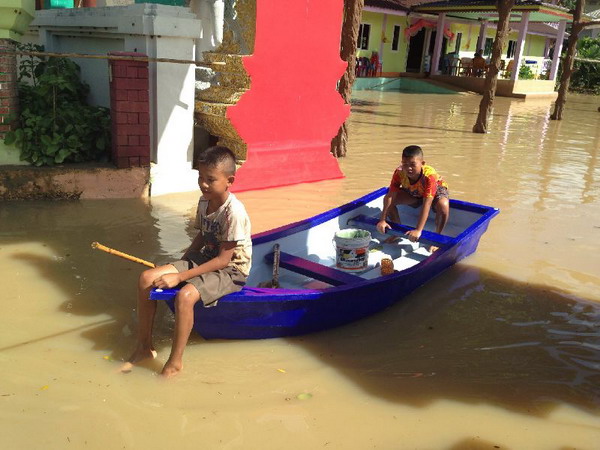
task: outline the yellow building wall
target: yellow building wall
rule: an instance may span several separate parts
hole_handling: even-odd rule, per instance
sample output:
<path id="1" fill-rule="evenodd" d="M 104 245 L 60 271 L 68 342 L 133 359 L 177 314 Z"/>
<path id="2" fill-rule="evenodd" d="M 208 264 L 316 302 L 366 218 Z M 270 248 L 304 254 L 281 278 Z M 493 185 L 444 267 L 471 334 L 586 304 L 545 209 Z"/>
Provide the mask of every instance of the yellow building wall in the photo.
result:
<path id="1" fill-rule="evenodd" d="M 450 27 L 451 31 L 455 33 L 455 37 L 448 42 L 448 52 L 455 50 L 456 33 L 462 33 L 461 47 L 460 52 L 476 52 L 477 41 L 480 29 L 479 24 L 470 25 L 461 23 L 452 23 Z M 531 56 L 543 57 L 545 46 L 545 37 L 537 35 L 527 35 L 524 50 L 524 55 Z M 518 37 L 518 32 L 511 32 L 503 49 L 503 57 L 505 57 L 508 49 L 508 40 L 516 41 Z M 494 39 L 496 34 L 496 29 L 488 27 L 486 31 L 486 38 L 490 38 Z"/>
<path id="2" fill-rule="evenodd" d="M 543 57 L 545 48 L 546 38 L 542 36 L 536 35 L 528 35 L 525 45 L 525 51 L 527 56 Z"/>
<path id="3" fill-rule="evenodd" d="M 408 47 L 408 43 L 404 35 L 404 32 L 407 26 L 407 16 L 387 15 L 386 28 L 382 31 L 384 14 L 367 11 L 363 11 L 361 23 L 371 25 L 368 49 L 364 50 L 360 49 L 357 52 L 358 57 L 365 57 L 370 58 L 373 51 L 380 53 L 381 47 L 382 39 L 386 39 L 383 43 L 383 51 L 379 58 L 383 61 L 382 72 L 404 72 L 406 69 L 406 60 Z M 393 33 L 395 25 L 400 25 L 400 34 L 399 47 L 397 51 L 392 51 Z"/>
<path id="4" fill-rule="evenodd" d="M 358 54 L 359 57 L 368 57 L 370 58 L 373 51 L 379 52 L 379 48 L 381 41 L 382 24 L 383 20 L 383 14 L 366 11 L 364 11 L 362 17 L 361 24 L 369 24 L 370 26 L 369 48 L 365 50 L 359 49 Z"/>
<path id="5" fill-rule="evenodd" d="M 406 72 L 406 63 L 408 48 L 408 43 L 404 33 L 408 25 L 408 21 L 406 16 L 387 15 L 387 20 L 385 34 L 386 41 L 383 46 L 383 72 Z M 394 26 L 399 24 L 400 28 L 399 44 L 397 52 L 392 50 Z"/>
<path id="6" fill-rule="evenodd" d="M 462 33 L 462 37 L 460 47 L 460 52 L 475 52 L 479 33 L 479 24 L 470 25 L 461 23 L 451 23 L 450 29 L 454 34 L 454 36 L 448 43 L 447 49 L 449 53 L 456 49 L 456 40 L 458 33 Z"/>

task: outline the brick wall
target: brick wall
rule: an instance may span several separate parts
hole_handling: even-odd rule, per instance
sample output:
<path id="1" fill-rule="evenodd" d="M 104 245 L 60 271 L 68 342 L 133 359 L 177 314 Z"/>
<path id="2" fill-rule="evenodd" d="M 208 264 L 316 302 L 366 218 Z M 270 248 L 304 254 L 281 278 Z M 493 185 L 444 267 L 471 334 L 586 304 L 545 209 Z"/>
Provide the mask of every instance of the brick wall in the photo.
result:
<path id="1" fill-rule="evenodd" d="M 150 135 L 148 62 L 117 60 L 109 60 L 111 73 L 110 84 L 111 117 L 112 123 L 112 160 L 118 168 L 141 167 L 150 165 Z M 114 52 L 109 55 L 122 56 L 147 56 L 139 53 L 121 52 Z"/>
<path id="2" fill-rule="evenodd" d="M 4 138 L 5 133 L 11 129 L 10 118 L 16 118 L 19 108 L 17 81 L 17 61 L 15 55 L 7 55 L 0 53 L 0 139 Z M 15 42 L 9 39 L 0 39 L 0 51 L 15 52 Z"/>

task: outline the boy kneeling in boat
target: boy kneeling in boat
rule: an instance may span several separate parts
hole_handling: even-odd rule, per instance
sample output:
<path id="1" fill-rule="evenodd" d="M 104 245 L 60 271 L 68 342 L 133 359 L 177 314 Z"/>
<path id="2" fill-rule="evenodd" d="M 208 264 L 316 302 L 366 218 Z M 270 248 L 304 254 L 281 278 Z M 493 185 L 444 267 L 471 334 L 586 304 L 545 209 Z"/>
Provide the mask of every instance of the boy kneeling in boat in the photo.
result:
<path id="1" fill-rule="evenodd" d="M 398 205 L 408 205 L 415 208 L 422 206 L 416 228 L 405 233 L 410 240 L 414 242 L 418 241 L 425 225 L 431 208 L 436 212 L 435 222 L 436 226 L 436 233 L 441 234 L 449 218 L 449 196 L 447 184 L 437 172 L 423 160 L 423 151 L 419 146 L 411 145 L 403 149 L 401 165 L 394 172 L 388 192 L 384 198 L 380 220 L 377 225 L 377 230 L 383 234 L 391 226 L 385 221 L 389 218 L 393 222 L 400 224 L 400 217 L 397 209 Z M 436 251 L 437 247 L 431 246 L 429 251 Z"/>
<path id="2" fill-rule="evenodd" d="M 175 328 L 170 356 L 160 374 L 165 377 L 176 375 L 183 367 L 182 358 L 194 321 L 194 305 L 201 300 L 205 306 L 214 306 L 219 298 L 227 294 L 241 290 L 250 271 L 252 250 L 250 221 L 244 206 L 229 190 L 235 178 L 236 162 L 234 154 L 227 147 L 215 146 L 205 151 L 198 166 L 199 175 L 198 182 L 202 195 L 199 201 L 195 225 L 200 231 L 179 261 L 144 271 L 139 278 L 137 307 L 138 325 L 136 348 L 128 361 L 132 365 L 144 359 L 157 357 L 152 342 L 152 326 L 156 310 L 156 301 L 149 300 L 149 293 L 152 287 L 161 288 L 172 288 L 184 283 L 175 299 Z"/>

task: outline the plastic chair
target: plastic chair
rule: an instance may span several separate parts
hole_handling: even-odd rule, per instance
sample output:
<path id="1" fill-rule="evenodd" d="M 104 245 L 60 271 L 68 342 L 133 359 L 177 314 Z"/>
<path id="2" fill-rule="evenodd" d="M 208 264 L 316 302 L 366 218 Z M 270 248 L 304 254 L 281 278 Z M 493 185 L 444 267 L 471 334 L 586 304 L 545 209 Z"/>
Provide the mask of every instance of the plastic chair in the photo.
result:
<path id="1" fill-rule="evenodd" d="M 504 78 L 508 78 L 510 77 L 514 67 L 514 60 L 510 60 L 504 70 L 503 75 Z"/>
<path id="2" fill-rule="evenodd" d="M 472 66 L 471 75 L 477 77 L 481 77 L 485 75 L 487 68 L 486 62 L 484 58 L 480 57 L 475 57 L 472 62 Z"/>
<path id="3" fill-rule="evenodd" d="M 471 76 L 472 70 L 472 59 L 467 57 L 464 57 L 460 59 L 459 70 L 459 76 Z"/>

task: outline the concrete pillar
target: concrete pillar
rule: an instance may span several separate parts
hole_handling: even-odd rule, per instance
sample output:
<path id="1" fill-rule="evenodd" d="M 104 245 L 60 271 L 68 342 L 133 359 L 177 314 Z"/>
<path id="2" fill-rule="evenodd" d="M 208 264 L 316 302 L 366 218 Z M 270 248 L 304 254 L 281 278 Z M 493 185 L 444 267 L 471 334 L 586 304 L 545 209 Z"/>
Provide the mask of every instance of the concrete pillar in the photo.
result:
<path id="1" fill-rule="evenodd" d="M 441 56 L 446 14 L 441 12 L 438 17 L 436 32 L 436 37 L 433 54 L 431 62 L 431 68 L 430 73 L 433 75 L 439 74 L 439 67 Z"/>
<path id="2" fill-rule="evenodd" d="M 19 102 L 17 80 L 17 62 L 16 55 L 6 55 L 0 54 L 0 139 L 4 138 L 5 133 L 11 130 L 11 121 L 19 114 Z M 15 46 L 16 42 L 10 39 L 0 39 L 0 51 L 5 52 L 15 52 L 16 48 Z"/>
<path id="3" fill-rule="evenodd" d="M 476 47 L 476 52 L 480 49 L 485 49 L 485 44 L 487 29 L 488 22 L 487 20 L 483 20 L 482 22 L 481 20 L 479 34 Z"/>
<path id="4" fill-rule="evenodd" d="M 148 62 L 117 60 L 109 60 L 110 72 L 110 77 L 112 144 L 112 161 L 119 168 L 141 167 L 150 166 L 150 124 L 149 105 L 149 79 Z M 121 56 L 147 56 L 140 53 L 118 52 L 111 52 L 110 55 Z"/>
<path id="5" fill-rule="evenodd" d="M 381 72 L 383 72 L 383 61 L 384 43 L 382 38 L 381 40 L 378 53 L 378 59 L 382 66 Z M 382 26 L 382 37 L 386 36 L 386 32 L 388 15 L 384 13 L 383 17 Z M 377 72 L 375 75 L 377 76 Z"/>
<path id="6" fill-rule="evenodd" d="M 549 76 L 549 80 L 555 80 L 557 73 L 564 39 L 567 21 L 559 21 L 559 25 L 556 39 L 554 49 L 552 61 Z"/>
<path id="7" fill-rule="evenodd" d="M 513 69 L 511 73 L 511 80 L 517 80 L 521 61 L 523 55 L 524 45 L 526 38 L 528 28 L 529 20 L 529 12 L 523 12 L 522 14 L 517 41 L 516 48 L 514 56 L 514 60 Z"/>
<path id="8" fill-rule="evenodd" d="M 432 32 L 431 28 L 427 27 L 426 26 L 425 31 L 424 44 L 422 54 L 421 64 L 421 68 L 420 72 L 425 72 L 429 70 L 426 66 L 426 58 L 428 57 L 431 38 Z M 431 66 L 431 61 L 429 61 L 429 65 Z"/>

